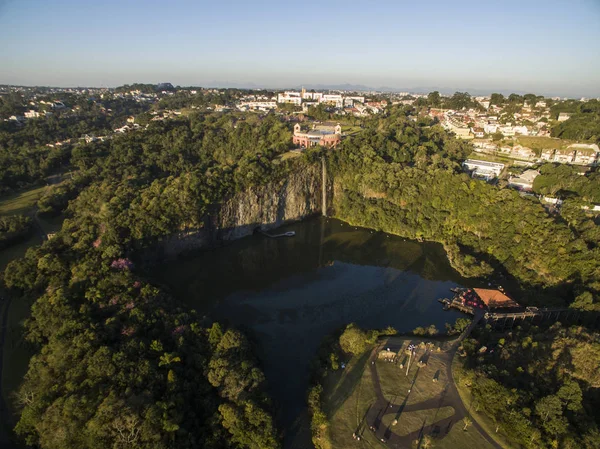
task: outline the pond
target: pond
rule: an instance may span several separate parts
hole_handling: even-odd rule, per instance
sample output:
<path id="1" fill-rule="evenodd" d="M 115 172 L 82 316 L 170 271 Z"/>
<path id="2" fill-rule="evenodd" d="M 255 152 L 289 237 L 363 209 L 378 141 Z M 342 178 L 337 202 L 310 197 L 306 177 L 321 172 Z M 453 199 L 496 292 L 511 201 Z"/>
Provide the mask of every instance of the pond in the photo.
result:
<path id="1" fill-rule="evenodd" d="M 418 326 L 434 325 L 442 331 L 446 322 L 452 323 L 462 314 L 454 311 L 443 311 L 438 299 L 450 296 L 450 288 L 464 284 L 465 280 L 450 266 L 445 251 L 440 244 L 428 242 L 420 243 L 395 236 L 349 225 L 339 220 L 315 217 L 279 228 L 275 234 L 294 230 L 295 237 L 270 238 L 264 235 L 256 235 L 239 240 L 221 248 L 199 252 L 160 267 L 157 278 L 169 286 L 178 298 L 201 314 L 244 330 L 257 344 L 257 351 L 269 385 L 269 391 L 279 407 L 279 425 L 286 430 L 289 438 L 295 422 L 304 414 L 311 361 L 324 337 L 352 321 L 364 328 L 381 328 L 392 326 L 400 332 L 407 332 Z"/>

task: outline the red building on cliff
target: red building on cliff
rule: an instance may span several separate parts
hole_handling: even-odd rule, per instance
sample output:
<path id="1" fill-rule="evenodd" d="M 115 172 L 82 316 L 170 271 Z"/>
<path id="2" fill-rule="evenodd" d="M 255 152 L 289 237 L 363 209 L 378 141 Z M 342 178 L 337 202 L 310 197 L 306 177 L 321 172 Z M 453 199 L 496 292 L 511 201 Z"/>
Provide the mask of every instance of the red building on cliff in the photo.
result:
<path id="1" fill-rule="evenodd" d="M 300 123 L 294 126 L 293 143 L 303 148 L 307 148 L 318 145 L 331 148 L 337 146 L 341 141 L 341 126 L 338 124 L 334 126 L 325 125 L 315 126 L 310 130 L 306 131 L 302 131 Z"/>

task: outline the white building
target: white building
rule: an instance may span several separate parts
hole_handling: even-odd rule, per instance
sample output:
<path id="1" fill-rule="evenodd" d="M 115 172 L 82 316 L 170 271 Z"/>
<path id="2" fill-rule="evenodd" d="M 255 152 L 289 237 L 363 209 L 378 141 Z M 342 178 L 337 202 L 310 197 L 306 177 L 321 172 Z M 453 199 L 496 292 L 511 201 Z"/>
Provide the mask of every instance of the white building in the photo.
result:
<path id="1" fill-rule="evenodd" d="M 571 116 L 571 114 L 570 113 L 560 112 L 558 116 L 558 121 L 561 122 L 568 120 Z"/>
<path id="2" fill-rule="evenodd" d="M 334 105 L 339 108 L 343 108 L 343 96 L 339 94 L 324 94 L 320 102 Z"/>
<path id="3" fill-rule="evenodd" d="M 525 135 L 529 135 L 529 131 L 527 127 L 527 126 L 522 125 L 524 126 L 514 126 L 513 128 L 513 132 L 516 134 Z"/>
<path id="4" fill-rule="evenodd" d="M 489 123 L 484 125 L 484 132 L 488 134 L 493 134 L 497 132 L 498 130 L 498 125 L 496 124 L 491 124 Z"/>
<path id="5" fill-rule="evenodd" d="M 302 102 L 302 97 L 300 92 L 288 91 L 283 92 L 285 93 L 279 93 L 277 99 L 277 103 L 290 103 L 295 105 L 300 106 Z"/>
<path id="6" fill-rule="evenodd" d="M 527 170 L 518 176 L 511 176 L 508 181 L 509 186 L 516 188 L 520 190 L 530 190 L 533 188 L 533 184 L 535 179 L 540 173 L 536 170 L 530 170 Z"/>
<path id="7" fill-rule="evenodd" d="M 237 104 L 238 109 L 245 111 L 268 111 L 272 110 L 277 109 L 277 102 L 273 101 L 249 101 L 245 102 L 241 102 Z"/>
<path id="8" fill-rule="evenodd" d="M 507 137 L 514 136 L 515 134 L 515 132 L 512 126 L 500 126 L 502 127 L 498 127 L 498 130 L 503 136 Z"/>
<path id="9" fill-rule="evenodd" d="M 24 113 L 25 118 L 38 118 L 40 117 L 40 113 L 34 110 L 30 110 Z"/>
<path id="10" fill-rule="evenodd" d="M 499 176 L 505 166 L 504 164 L 500 163 L 478 160 L 468 159 L 463 162 L 463 167 L 470 171 L 473 177 L 479 177 L 484 179 L 489 180 L 493 179 Z"/>

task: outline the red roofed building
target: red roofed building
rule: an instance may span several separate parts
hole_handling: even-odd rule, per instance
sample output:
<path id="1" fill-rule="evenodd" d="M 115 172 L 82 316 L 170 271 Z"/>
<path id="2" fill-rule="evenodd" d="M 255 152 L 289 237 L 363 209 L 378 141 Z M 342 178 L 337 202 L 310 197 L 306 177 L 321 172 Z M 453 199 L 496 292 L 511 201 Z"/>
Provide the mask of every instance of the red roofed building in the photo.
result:
<path id="1" fill-rule="evenodd" d="M 503 308 L 514 308 L 519 307 L 519 304 L 510 298 L 502 292 L 498 290 L 492 289 L 488 289 L 476 288 L 473 289 L 482 302 L 486 305 L 488 309 Z"/>

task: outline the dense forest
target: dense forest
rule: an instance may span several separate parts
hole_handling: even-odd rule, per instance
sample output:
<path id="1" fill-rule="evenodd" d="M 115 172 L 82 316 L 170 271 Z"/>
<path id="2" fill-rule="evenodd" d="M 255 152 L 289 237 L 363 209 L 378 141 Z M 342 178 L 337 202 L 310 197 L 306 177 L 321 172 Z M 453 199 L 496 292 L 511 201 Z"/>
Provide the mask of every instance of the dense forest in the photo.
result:
<path id="1" fill-rule="evenodd" d="M 593 297 L 593 304 L 579 304 L 588 308 L 600 308 L 597 293 L 600 289 L 600 260 L 599 235 L 593 220 L 580 211 L 565 215 L 566 220 L 550 217 L 537 200 L 522 197 L 515 191 L 504 189 L 470 178 L 461 172 L 458 162 L 470 151 L 465 143 L 447 139 L 439 127 L 423 128 L 402 116 L 399 110 L 385 118 L 372 120 L 358 136 L 343 143 L 341 150 L 332 155 L 331 166 L 338 189 L 335 207 L 337 216 L 352 223 L 418 239 L 434 240 L 444 243 L 465 274 L 481 275 L 491 271 L 486 267 L 499 268 L 518 285 L 524 301 L 534 304 L 569 304 L 588 291 Z"/>
<path id="2" fill-rule="evenodd" d="M 42 349 L 32 360 L 17 399 L 23 412 L 15 431 L 29 443 L 45 448 L 142 447 L 207 447 L 276 448 L 279 441 L 271 413 L 272 405 L 264 392 L 264 377 L 252 355 L 251 346 L 241 333 L 200 321 L 193 313 L 179 309 L 172 297 L 149 283 L 132 261 L 135 251 L 185 227 L 197 226 L 207 209 L 229 193 L 285 175 L 295 162 L 279 163 L 275 158 L 290 145 L 290 129 L 272 117 L 249 124 L 226 116 L 198 116 L 178 121 L 152 123 L 148 129 L 103 142 L 75 147 L 69 160 L 75 177 L 53 187 L 40 201 L 40 213 L 65 213 L 67 217 L 61 231 L 40 247 L 30 249 L 24 258 L 10 263 L 4 274 L 4 284 L 9 288 L 37 298 L 26 326 L 26 339 Z"/>
<path id="3" fill-rule="evenodd" d="M 25 125 L 14 122 L 0 121 L 0 194 L 40 182 L 50 175 L 65 170 L 69 166 L 72 148 L 84 135 L 103 136 L 111 133 L 114 128 L 123 125 L 129 115 L 140 113 L 148 109 L 132 100 L 125 99 L 107 100 L 102 108 L 96 104 L 79 97 L 65 96 L 65 103 L 72 107 L 80 108 L 74 113 L 71 109 L 53 111 L 51 116 L 35 119 L 28 119 Z M 107 108 L 112 112 L 106 113 Z M 60 145 L 54 146 L 59 141 Z M 47 147 L 48 143 L 53 147 Z"/>
<path id="4" fill-rule="evenodd" d="M 6 216 L 0 217 L 0 250 L 24 240 L 32 233 L 32 220 L 28 217 L 20 215 L 12 215 L 10 216 Z"/>
<path id="5" fill-rule="evenodd" d="M 597 449 L 600 443 L 599 415 L 598 410 L 600 379 L 600 339 L 598 334 L 577 326 L 565 327 L 558 323 L 549 328 L 531 327 L 527 325 L 505 333 L 497 333 L 488 328 L 480 328 L 468 339 L 463 342 L 464 368 L 459 371 L 457 381 L 472 391 L 476 410 L 486 413 L 495 423 L 496 429 L 516 447 L 533 448 Z"/>
<path id="6" fill-rule="evenodd" d="M 600 174 L 597 172 L 592 172 L 582 175 L 577 168 L 569 165 L 561 164 L 543 164 L 539 170 L 541 174 L 534 179 L 533 189 L 535 193 L 552 196 L 559 196 L 564 199 L 580 199 L 584 202 L 591 203 L 600 203 Z"/>
<path id="7" fill-rule="evenodd" d="M 518 285 L 524 302 L 531 304 L 569 304 L 587 310 L 599 309 L 600 256 L 598 227 L 578 208 L 568 209 L 560 220 L 547 214 L 538 202 L 521 197 L 518 193 L 469 178 L 458 165 L 471 151 L 470 145 L 449 135 L 437 124 L 411 116 L 412 108 L 390 107 L 383 115 L 364 119 L 361 129 L 333 152 L 318 148 L 305 152 L 303 157 L 284 159 L 279 157 L 291 148 L 291 126 L 272 113 L 267 116 L 194 112 L 176 119 L 149 122 L 147 127 L 109 140 L 40 151 L 39 145 L 77 134 L 61 121 L 36 135 L 37 125 L 0 130 L 0 185 L 13 188 L 42 180 L 46 175 L 68 169 L 71 175 L 59 184 L 50 187 L 38 203 L 39 213 L 67 217 L 56 236 L 7 266 L 2 280 L 11 291 L 37 299 L 26 325 L 26 339 L 38 348 L 18 395 L 21 417 L 15 431 L 29 443 L 43 448 L 168 447 L 203 447 L 276 448 L 279 442 L 272 415 L 273 406 L 264 393 L 265 379 L 243 334 L 200 319 L 194 313 L 180 308 L 175 300 L 145 277 L 139 251 L 174 233 L 200 227 L 205 216 L 231 194 L 279 179 L 326 154 L 335 185 L 335 215 L 349 222 L 414 238 L 444 242 L 454 265 L 466 274 L 484 276 L 498 269 Z M 187 93 L 168 97 L 164 105 L 191 98 Z M 594 191 L 583 185 L 577 188 L 578 195 L 592 195 Z M 548 168 L 544 188 L 553 185 L 553 172 Z M 454 100 L 468 102 L 472 99 L 458 94 Z M 90 127 L 101 132 L 103 123 Z"/>
<path id="8" fill-rule="evenodd" d="M 571 114 L 568 120 L 557 124 L 552 130 L 551 135 L 558 138 L 577 140 L 589 140 L 600 144 L 600 100 L 591 100 L 584 102 L 572 100 L 554 105 L 551 109 L 552 118 L 557 118 L 560 112 L 566 112 Z"/>

